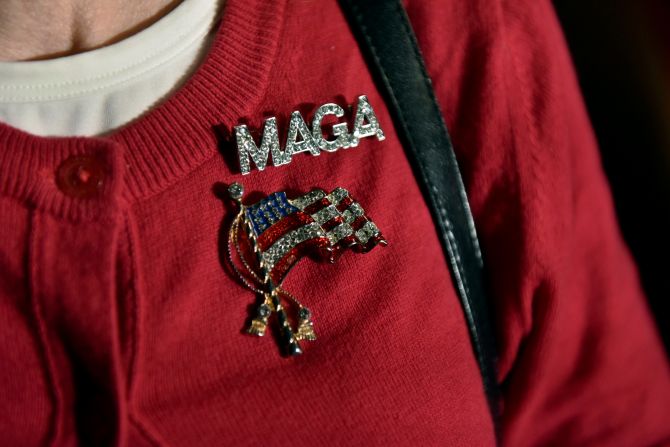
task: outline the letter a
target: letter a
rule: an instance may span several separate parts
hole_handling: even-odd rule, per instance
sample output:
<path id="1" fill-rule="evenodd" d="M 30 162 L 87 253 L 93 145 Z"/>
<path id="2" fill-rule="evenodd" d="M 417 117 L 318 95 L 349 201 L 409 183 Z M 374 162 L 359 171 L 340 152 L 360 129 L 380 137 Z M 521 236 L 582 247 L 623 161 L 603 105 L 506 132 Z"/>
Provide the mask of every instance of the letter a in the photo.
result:
<path id="1" fill-rule="evenodd" d="M 382 141 L 386 138 L 380 126 L 376 116 L 366 96 L 363 95 L 358 98 L 357 108 L 354 123 L 354 127 L 351 142 L 351 147 L 356 147 L 358 144 L 360 139 L 363 138 L 376 135 L 378 140 Z M 369 124 L 363 124 L 366 119 Z"/>

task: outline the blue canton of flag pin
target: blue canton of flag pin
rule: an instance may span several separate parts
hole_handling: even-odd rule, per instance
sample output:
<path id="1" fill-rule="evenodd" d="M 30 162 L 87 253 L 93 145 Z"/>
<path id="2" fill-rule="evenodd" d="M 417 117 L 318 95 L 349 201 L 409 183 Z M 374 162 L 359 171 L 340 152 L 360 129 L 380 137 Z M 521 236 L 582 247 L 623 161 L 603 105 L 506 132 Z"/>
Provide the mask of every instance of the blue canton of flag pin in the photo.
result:
<path id="1" fill-rule="evenodd" d="M 308 254 L 316 254 L 318 258 L 334 263 L 346 248 L 359 253 L 366 253 L 378 245 L 388 245 L 377 226 L 366 216 L 362 206 L 351 198 L 347 190 L 339 187 L 328 193 L 321 189 L 316 189 L 290 200 L 284 192 L 276 192 L 251 205 L 244 205 L 242 199 L 244 192 L 242 185 L 233 182 L 228 189 L 230 197 L 238 203 L 240 209 L 229 227 L 227 248 L 230 265 L 246 287 L 259 295 L 260 302 L 246 332 L 260 337 L 265 334 L 271 315 L 276 313 L 280 342 L 286 354 L 297 355 L 302 353 L 299 341 L 316 339 L 310 312 L 290 293 L 283 289 L 282 284 L 291 267 Z M 292 311 L 293 319 L 298 321 L 295 330 L 291 325 L 288 310 Z"/>

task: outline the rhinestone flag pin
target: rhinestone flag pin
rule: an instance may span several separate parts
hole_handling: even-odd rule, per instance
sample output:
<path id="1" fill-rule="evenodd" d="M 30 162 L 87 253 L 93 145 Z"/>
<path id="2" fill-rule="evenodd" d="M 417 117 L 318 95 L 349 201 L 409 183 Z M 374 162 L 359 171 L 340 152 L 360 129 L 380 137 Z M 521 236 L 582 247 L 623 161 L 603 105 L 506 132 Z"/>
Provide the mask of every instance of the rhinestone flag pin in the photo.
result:
<path id="1" fill-rule="evenodd" d="M 350 197 L 348 191 L 338 187 L 328 194 L 323 189 L 315 189 L 303 195 L 290 200 L 284 192 L 276 192 L 249 206 L 243 204 L 242 200 L 244 192 L 242 185 L 234 183 L 229 186 L 229 196 L 239 204 L 239 211 L 229 227 L 227 251 L 230 264 L 242 283 L 260 296 L 259 303 L 247 331 L 250 335 L 263 336 L 266 332 L 271 316 L 275 313 L 279 331 L 279 340 L 285 353 L 289 355 L 297 355 L 302 353 L 299 340 L 316 340 L 311 311 L 302 305 L 292 294 L 283 289 L 282 283 L 291 268 L 306 255 L 316 254 L 318 258 L 333 263 L 348 248 L 355 252 L 366 253 L 378 245 L 388 245 L 377 226 L 366 216 L 362 206 Z M 290 322 L 296 320 L 297 324 L 294 330 Z"/>

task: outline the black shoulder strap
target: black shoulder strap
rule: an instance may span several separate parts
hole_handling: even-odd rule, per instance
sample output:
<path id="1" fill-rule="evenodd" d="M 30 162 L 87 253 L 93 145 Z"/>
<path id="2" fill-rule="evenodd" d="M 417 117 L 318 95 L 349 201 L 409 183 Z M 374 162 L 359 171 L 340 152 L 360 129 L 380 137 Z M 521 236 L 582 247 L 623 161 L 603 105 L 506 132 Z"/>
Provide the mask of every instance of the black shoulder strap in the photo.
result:
<path id="1" fill-rule="evenodd" d="M 451 271 L 464 312 L 493 418 L 497 422 L 498 408 L 498 388 L 495 370 L 496 356 L 494 336 L 489 315 L 483 279 L 483 265 L 476 233 L 463 182 L 449 135 L 435 97 L 412 29 L 400 0 L 340 0 L 346 15 L 382 91 L 385 96 L 396 126 L 432 214 L 440 236 L 443 248 L 450 263 Z"/>

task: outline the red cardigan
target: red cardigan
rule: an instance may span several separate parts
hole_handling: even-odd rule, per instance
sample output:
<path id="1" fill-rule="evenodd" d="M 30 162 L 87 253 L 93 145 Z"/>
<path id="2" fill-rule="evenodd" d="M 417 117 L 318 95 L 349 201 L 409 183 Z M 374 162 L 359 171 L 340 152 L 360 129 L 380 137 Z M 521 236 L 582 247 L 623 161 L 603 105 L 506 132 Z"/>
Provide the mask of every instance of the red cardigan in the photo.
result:
<path id="1" fill-rule="evenodd" d="M 219 34 L 205 63 L 183 88 L 140 120 L 101 138 L 40 138 L 0 125 L 0 437 L 3 445 L 100 445 L 114 440 L 118 445 L 492 445 L 494 434 L 466 325 L 431 219 L 387 111 L 336 2 L 309 0 L 227 0 Z M 502 439 L 505 445 L 647 445 L 669 442 L 670 374 L 629 254 L 621 239 L 593 136 L 559 27 L 548 0 L 411 0 L 408 9 L 457 150 L 489 272 L 499 348 L 499 378 L 503 392 Z M 218 197 L 218 184 L 242 181 L 249 192 L 345 188 L 365 207 L 390 243 L 365 255 L 345 254 L 334 266 L 303 260 L 289 275 L 285 285 L 313 311 L 318 340 L 305 345 L 302 357 L 281 358 L 272 340 L 242 334 L 254 296 L 221 266 L 226 224 L 233 210 Z M 387 139 L 366 138 L 357 147 L 315 157 L 300 153 L 287 165 L 240 176 L 234 146 L 217 140 L 217 134 L 242 122 L 259 129 L 265 117 L 276 116 L 283 129 L 293 109 L 310 118 L 321 103 L 351 104 L 360 94 L 368 94 Z M 82 165 L 93 178 L 93 189 L 62 181 Z"/>

